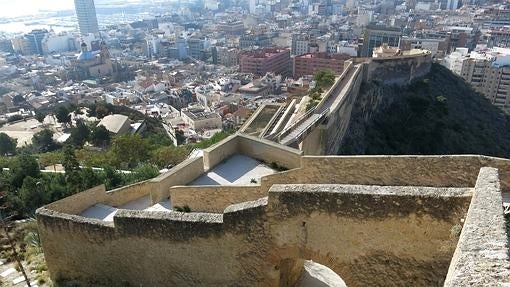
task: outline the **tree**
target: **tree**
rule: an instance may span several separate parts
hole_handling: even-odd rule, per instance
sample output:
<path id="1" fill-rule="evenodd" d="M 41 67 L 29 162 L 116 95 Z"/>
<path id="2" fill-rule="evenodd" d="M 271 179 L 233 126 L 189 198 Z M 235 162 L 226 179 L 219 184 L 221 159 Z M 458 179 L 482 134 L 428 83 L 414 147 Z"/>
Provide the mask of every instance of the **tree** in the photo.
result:
<path id="1" fill-rule="evenodd" d="M 64 149 L 64 155 L 63 166 L 65 170 L 65 176 L 69 189 L 73 192 L 79 191 L 82 187 L 82 180 L 80 172 L 81 170 L 79 166 L 79 163 L 76 158 L 73 146 L 68 145 Z"/>
<path id="2" fill-rule="evenodd" d="M 104 167 L 105 185 L 107 190 L 109 190 L 120 186 L 124 184 L 123 176 L 112 167 L 108 165 Z"/>
<path id="3" fill-rule="evenodd" d="M 148 164 L 144 164 L 135 169 L 131 174 L 127 175 L 130 184 L 131 183 L 137 182 L 153 178 L 159 175 L 159 171 L 157 167 L 153 165 Z"/>
<path id="4" fill-rule="evenodd" d="M 185 143 L 186 139 L 185 135 L 184 137 L 184 132 L 181 130 L 176 129 L 175 132 L 176 137 L 177 141 L 177 145 L 180 145 Z"/>
<path id="5" fill-rule="evenodd" d="M 88 167 L 87 168 L 83 168 L 81 172 L 82 184 L 82 189 L 88 189 L 99 185 L 102 184 L 103 180 L 98 173 L 92 170 L 92 168 Z"/>
<path id="6" fill-rule="evenodd" d="M 20 188 L 23 182 L 26 177 L 38 178 L 40 175 L 40 170 L 39 165 L 35 158 L 31 155 L 24 153 L 18 156 L 17 156 L 15 160 L 11 163 L 10 168 L 12 176 L 11 183 L 11 187 L 15 189 Z"/>
<path id="7" fill-rule="evenodd" d="M 75 111 L 73 112 L 77 115 L 81 115 L 83 114 L 82 107 L 80 106 L 76 106 L 73 111 Z"/>
<path id="8" fill-rule="evenodd" d="M 25 101 L 25 99 L 22 95 L 19 94 L 15 95 L 12 99 L 13 103 L 15 104 L 19 104 Z"/>
<path id="9" fill-rule="evenodd" d="M 335 81 L 335 77 L 334 73 L 328 70 L 324 70 L 317 72 L 314 76 L 314 80 L 316 81 L 317 85 L 318 88 L 322 88 L 324 89 L 328 88 L 333 85 L 334 81 Z"/>
<path id="10" fill-rule="evenodd" d="M 16 114 L 17 115 L 10 116 L 7 120 L 8 123 L 19 121 L 23 120 L 23 116 Z"/>
<path id="11" fill-rule="evenodd" d="M 2 228 L 13 253 L 13 256 L 17 264 L 18 269 L 20 270 L 26 282 L 26 286 L 31 287 L 30 281 L 21 262 L 20 256 L 19 256 L 16 248 L 14 239 L 11 236 L 9 232 L 9 227 L 12 215 L 7 215 L 5 211 L 7 210 L 6 206 L 2 204 L 0 207 L 0 228 Z M 0 193 L 0 200 L 6 196 L 2 193 Z"/>
<path id="12" fill-rule="evenodd" d="M 104 103 L 98 103 L 96 107 L 96 113 L 98 118 L 102 118 L 108 115 L 111 111 L 111 107 L 108 105 Z"/>
<path id="13" fill-rule="evenodd" d="M 46 195 L 44 188 L 44 184 L 38 179 L 34 178 L 30 176 L 24 177 L 23 183 L 19 191 L 19 195 L 24 207 L 27 214 L 33 214 L 37 208 L 43 205 L 47 202 Z"/>
<path id="14" fill-rule="evenodd" d="M 92 127 L 92 132 L 90 136 L 90 139 L 93 145 L 99 147 L 103 147 L 103 148 L 109 145 L 111 140 L 109 131 L 102 125 L 100 125 L 93 128 Z"/>
<path id="15" fill-rule="evenodd" d="M 17 141 L 14 139 L 10 138 L 7 134 L 3 133 L 0 133 L 0 155 L 4 156 L 6 155 L 13 154 L 15 153 Z"/>
<path id="16" fill-rule="evenodd" d="M 41 112 L 36 112 L 35 114 L 35 118 L 38 122 L 43 123 L 44 120 L 46 116 L 47 115 Z"/>
<path id="17" fill-rule="evenodd" d="M 65 106 L 61 106 L 56 110 L 55 115 L 56 117 L 58 122 L 64 124 L 68 125 L 67 124 L 71 123 L 71 116 L 69 111 Z"/>
<path id="18" fill-rule="evenodd" d="M 161 168 L 168 168 L 176 165 L 183 161 L 187 156 L 187 152 L 186 148 L 170 146 L 162 146 L 152 152 L 151 158 L 151 162 Z"/>
<path id="19" fill-rule="evenodd" d="M 148 151 L 148 147 L 146 143 L 140 135 L 136 134 L 126 134 L 116 138 L 111 150 L 116 166 L 122 168 L 133 168 L 137 166 L 142 162 L 148 159 L 149 156 Z"/>
<path id="20" fill-rule="evenodd" d="M 71 172 L 80 170 L 79 163 L 76 157 L 74 148 L 72 146 L 68 145 L 66 146 L 65 146 L 63 151 L 64 155 L 63 164 L 62 162 L 66 174 Z"/>
<path id="21" fill-rule="evenodd" d="M 90 134 L 90 130 L 89 127 L 82 121 L 80 120 L 76 122 L 76 128 L 73 128 L 69 139 L 71 143 L 77 146 L 83 146 L 88 139 Z"/>
<path id="22" fill-rule="evenodd" d="M 47 152 L 55 150 L 58 146 L 57 145 L 53 140 L 53 131 L 52 131 L 48 129 L 45 129 L 33 135 L 32 142 L 35 148 L 40 152 Z"/>

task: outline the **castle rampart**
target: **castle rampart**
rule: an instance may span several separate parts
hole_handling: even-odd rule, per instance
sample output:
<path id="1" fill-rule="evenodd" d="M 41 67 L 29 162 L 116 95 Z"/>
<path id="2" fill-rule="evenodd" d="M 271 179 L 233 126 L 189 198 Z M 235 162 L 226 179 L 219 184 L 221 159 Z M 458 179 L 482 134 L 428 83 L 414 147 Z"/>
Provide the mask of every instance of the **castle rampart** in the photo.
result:
<path id="1" fill-rule="evenodd" d="M 262 177 L 260 182 L 252 186 L 182 186 L 183 174 L 191 180 L 198 175 L 190 168 L 204 168 L 205 159 L 191 159 L 156 179 L 108 192 L 101 186 L 58 201 L 38 210 L 37 218 L 44 250 L 52 279 L 58 284 L 76 283 L 83 286 L 218 286 L 292 286 L 300 275 L 303 260 L 313 260 L 329 267 L 340 275 L 349 286 L 382 286 L 389 282 L 396 286 L 423 286 L 440 285 L 446 277 L 458 280 L 472 275 L 465 272 L 466 249 L 457 244 L 464 220 L 468 226 L 485 226 L 487 232 L 494 232 L 497 242 L 487 242 L 486 249 L 489 255 L 481 257 L 485 263 L 495 259 L 498 267 L 483 269 L 488 275 L 498 271 L 499 280 L 509 280 L 508 272 L 496 268 L 509 267 L 508 259 L 500 253 L 508 247 L 502 237 L 504 230 L 499 179 L 502 187 L 509 190 L 510 160 L 478 156 L 299 156 L 299 152 L 272 144 L 267 146 L 268 151 L 293 154 L 299 159 L 287 159 L 286 164 L 300 164 L 291 169 Z M 154 192 L 161 198 L 170 197 L 171 203 L 188 204 L 193 212 L 133 210 L 119 209 L 111 223 L 79 215 L 88 206 L 99 203 L 120 204 L 136 196 L 147 196 Z M 210 156 L 221 146 L 220 154 L 226 156 L 246 151 L 261 158 L 268 153 L 260 153 L 267 141 L 237 135 L 225 140 L 231 147 L 225 148 L 221 143 L 207 151 Z M 468 239 L 475 230 L 467 229 L 459 242 L 471 246 Z M 477 208 L 494 210 L 490 218 L 476 213 Z M 499 168 L 499 177 L 497 169 L 483 169 L 484 165 Z M 448 267 L 455 250 L 454 265 Z M 174 181 L 181 186 L 165 186 Z M 468 254 L 477 254 L 475 249 Z"/>
<path id="2" fill-rule="evenodd" d="M 397 85 L 402 86 L 410 83 L 416 79 L 424 76 L 429 72 L 432 64 L 431 55 L 429 51 L 423 51 L 423 52 L 411 55 L 405 55 L 381 58 L 356 58 L 346 61 L 344 65 L 344 72 L 330 90 L 336 90 L 338 101 L 331 104 L 329 113 L 323 124 L 313 129 L 302 141 L 299 148 L 307 155 L 332 154 L 336 154 L 351 122 L 353 108 L 358 100 L 362 83 L 376 82 L 386 85 Z M 346 79 L 344 86 L 336 87 L 348 74 L 349 74 L 351 79 Z M 328 100 L 324 98 L 317 107 L 321 107 Z M 326 96 L 332 97 L 329 91 Z M 350 74 L 350 70 L 355 71 Z"/>

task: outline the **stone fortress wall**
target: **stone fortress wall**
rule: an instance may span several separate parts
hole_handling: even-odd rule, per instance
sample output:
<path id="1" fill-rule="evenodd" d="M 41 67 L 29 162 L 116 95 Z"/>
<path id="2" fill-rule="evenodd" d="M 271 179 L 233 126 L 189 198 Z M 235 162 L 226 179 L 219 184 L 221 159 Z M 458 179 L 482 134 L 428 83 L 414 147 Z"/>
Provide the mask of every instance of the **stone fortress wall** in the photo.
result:
<path id="1" fill-rule="evenodd" d="M 236 134 L 205 150 L 202 157 L 187 160 L 157 178 L 110 191 L 100 186 L 45 206 L 36 212 L 46 259 L 52 279 L 59 285 L 104 286 L 293 286 L 302 271 L 304 260 L 312 260 L 327 266 L 340 275 L 349 286 L 491 286 L 510 281 L 510 267 L 501 192 L 510 192 L 510 160 L 476 155 L 450 156 L 302 156 L 303 152 L 252 136 Z M 360 65 L 360 59 L 351 60 L 350 67 L 358 69 L 350 81 L 346 96 L 336 105 L 331 118 L 307 137 L 302 145 L 304 154 L 330 153 L 343 137 L 362 81 L 374 80 L 389 84 L 403 85 L 427 73 L 430 68 L 430 56 L 425 54 L 373 60 Z M 257 184 L 241 186 L 186 186 L 192 181 L 235 154 L 241 154 L 288 169 L 262 177 Z M 97 203 L 119 206 L 145 196 L 154 204 L 168 198 L 173 206 L 190 206 L 192 213 L 120 209 L 110 222 L 82 217 L 80 212 Z"/>
<path id="2" fill-rule="evenodd" d="M 432 64 L 431 55 L 429 51 L 425 51 L 422 53 L 409 55 L 379 58 L 354 58 L 345 62 L 345 71 L 348 69 L 357 69 L 347 84 L 348 90 L 339 103 L 331 107 L 331 112 L 328 117 L 326 122 L 315 129 L 304 139 L 300 145 L 300 149 L 307 155 L 336 154 L 351 122 L 353 108 L 360 97 L 360 90 L 362 83 L 377 82 L 387 85 L 398 85 L 400 86 L 408 84 L 415 80 L 424 76 L 429 72 Z"/>
<path id="3" fill-rule="evenodd" d="M 113 286 L 291 286 L 300 274 L 303 259 L 311 259 L 329 267 L 343 277 L 348 286 L 439 286 L 447 278 L 447 287 L 467 279 L 466 264 L 474 271 L 479 263 L 487 269 L 477 280 L 509 280 L 508 271 L 498 270 L 498 279 L 488 266 L 508 267 L 508 258 L 501 205 L 500 180 L 502 188 L 509 190 L 510 160 L 478 156 L 301 156 L 300 152 L 274 143 L 243 135 L 234 135 L 204 152 L 204 157 L 186 161 L 156 179 L 106 192 L 103 187 L 94 188 L 56 202 L 38 210 L 37 217 L 46 258 L 52 279 L 63 286 L 70 283 Z M 256 186 L 188 187 L 182 186 L 234 153 L 244 153 L 267 162 L 275 162 L 290 169 L 266 177 Z M 129 210 L 119 210 L 110 223 L 78 216 L 84 209 L 98 202 L 119 205 L 148 194 L 154 202 L 169 195 L 173 205 L 190 205 L 192 213 Z M 481 234 L 493 234 L 481 259 L 470 241 L 477 232 Z M 486 218 L 474 211 L 493 207 L 491 218 Z M 484 226 L 487 230 L 473 230 L 473 226 Z"/>

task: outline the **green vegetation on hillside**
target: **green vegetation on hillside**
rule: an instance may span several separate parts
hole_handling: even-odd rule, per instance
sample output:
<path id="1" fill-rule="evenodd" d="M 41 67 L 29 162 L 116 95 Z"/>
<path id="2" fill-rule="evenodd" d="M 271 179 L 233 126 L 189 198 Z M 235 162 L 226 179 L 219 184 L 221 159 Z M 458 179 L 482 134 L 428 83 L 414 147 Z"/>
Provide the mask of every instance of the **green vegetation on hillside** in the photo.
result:
<path id="1" fill-rule="evenodd" d="M 493 105 L 484 96 L 477 93 L 464 81 L 442 66 L 434 64 L 429 75 L 405 87 L 390 87 L 377 83 L 364 84 L 360 98 L 354 109 L 353 116 L 348 132 L 339 152 L 341 154 L 479 154 L 503 157 L 510 157 L 510 117 Z M 368 122 L 363 121 L 369 108 L 376 102 L 373 97 L 378 94 L 383 97 L 383 101 Z"/>
<path id="2" fill-rule="evenodd" d="M 316 82 L 316 86 L 310 91 L 309 95 L 310 99 L 306 107 L 306 111 L 308 111 L 316 106 L 321 101 L 323 92 L 329 88 L 334 84 L 335 79 L 335 75 L 332 71 L 328 70 L 324 70 L 317 72 L 314 76 L 314 81 Z"/>
<path id="3" fill-rule="evenodd" d="M 38 232 L 36 220 L 31 218 L 25 221 L 11 223 L 7 229 L 11 238 L 15 243 L 19 259 L 21 259 L 26 272 L 31 282 L 34 281 L 40 286 L 50 283 L 49 276 L 42 249 L 41 241 Z M 4 230 L 0 230 L 0 258 L 6 260 L 6 265 L 11 262 L 15 262 L 15 257 L 9 241 Z M 15 264 L 14 268 L 19 269 L 19 267 Z M 4 286 L 1 280 L 0 282 L 0 286 Z M 0 277 L 5 280 L 7 283 L 7 279 Z"/>
<path id="4" fill-rule="evenodd" d="M 109 114 L 125 114 L 133 121 L 145 120 L 147 129 L 141 134 L 112 135 L 102 126 L 98 127 L 93 123 L 77 120 L 74 124 L 69 115 L 70 111 L 81 112 L 81 108 L 69 106 L 60 106 L 55 111 L 58 121 L 65 124 L 65 130 L 71 134 L 69 138 L 63 145 L 53 140 L 53 130 L 44 129 L 34 135 L 30 145 L 16 149 L 16 141 L 4 133 L 0 133 L 0 193 L 5 195 L 0 201 L 0 206 L 6 206 L 6 212 L 20 219 L 32 215 L 38 207 L 89 188 L 102 184 L 111 189 L 152 178 L 158 175 L 160 169 L 173 167 L 186 159 L 192 150 L 206 148 L 220 141 L 230 135 L 231 131 L 220 132 L 210 138 L 197 143 L 174 146 L 161 125 L 160 121 L 125 107 L 118 107 L 98 102 L 88 107 L 89 115 L 101 118 Z M 62 165 L 66 173 L 40 172 L 46 167 L 56 171 L 60 168 L 55 165 Z M 40 122 L 45 117 L 39 116 Z"/>

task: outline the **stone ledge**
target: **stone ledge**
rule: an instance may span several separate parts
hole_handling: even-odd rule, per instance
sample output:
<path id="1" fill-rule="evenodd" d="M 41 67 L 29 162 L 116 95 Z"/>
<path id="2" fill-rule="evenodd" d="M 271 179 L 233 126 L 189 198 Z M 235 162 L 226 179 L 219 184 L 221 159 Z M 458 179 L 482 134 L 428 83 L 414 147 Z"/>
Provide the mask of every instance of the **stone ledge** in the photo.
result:
<path id="1" fill-rule="evenodd" d="M 245 202 L 231 205 L 227 207 L 224 211 L 224 214 L 231 213 L 233 213 L 243 211 L 249 209 L 267 206 L 268 202 L 268 197 L 264 197 L 259 199 L 258 200 Z"/>
<path id="2" fill-rule="evenodd" d="M 46 208 L 42 207 L 36 210 L 36 215 L 38 219 L 46 219 L 44 220 L 50 219 L 66 221 L 81 224 L 95 225 L 103 227 L 113 228 L 114 227 L 113 223 L 97 219 L 84 217 L 83 216 L 64 213 Z"/>
<path id="3" fill-rule="evenodd" d="M 365 185 L 354 185 L 332 184 L 276 184 L 268 191 L 271 193 L 286 193 L 290 192 L 295 193 L 322 193 L 345 194 L 353 194 L 382 195 L 389 195 L 421 197 L 470 197 L 472 194 L 472 188 L 451 188 L 429 187 L 401 186 L 387 186 Z"/>
<path id="4" fill-rule="evenodd" d="M 413 214 L 420 217 L 425 216 L 430 216 L 439 220 L 449 221 L 454 224 L 460 224 L 468 208 L 471 198 L 472 188 L 444 188 L 401 186 L 378 186 L 319 184 L 295 184 L 293 185 L 274 185 L 269 191 L 269 210 L 277 217 L 282 219 L 302 215 L 309 215 L 314 212 L 334 214 L 338 216 L 355 218 L 361 220 L 369 219 L 380 220 L 389 217 L 406 217 Z"/>
<path id="5" fill-rule="evenodd" d="M 171 211 L 157 211 L 135 210 L 130 210 L 120 209 L 114 217 L 114 222 L 118 219 L 122 218 L 123 219 L 129 220 L 130 218 L 135 219 L 160 220 L 182 222 L 187 222 L 191 223 L 196 222 L 216 224 L 223 223 L 222 214 L 206 213 L 190 213 Z"/>
<path id="6" fill-rule="evenodd" d="M 444 286 L 450 287 L 461 286 L 507 286 L 510 282 L 510 265 L 506 233 L 505 221 L 503 213 L 500 183 L 497 169 L 484 167 L 480 171 L 476 184 L 474 194 L 458 244 L 452 260 Z"/>

